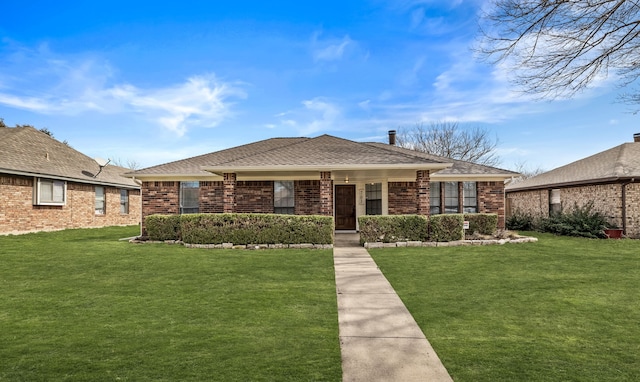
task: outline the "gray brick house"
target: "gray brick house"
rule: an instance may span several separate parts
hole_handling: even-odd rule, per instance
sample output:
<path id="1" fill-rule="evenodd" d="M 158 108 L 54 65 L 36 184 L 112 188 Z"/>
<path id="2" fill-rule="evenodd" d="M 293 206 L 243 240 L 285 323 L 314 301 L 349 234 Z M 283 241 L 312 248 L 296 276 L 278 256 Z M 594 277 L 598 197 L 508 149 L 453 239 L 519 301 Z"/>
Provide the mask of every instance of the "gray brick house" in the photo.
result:
<path id="1" fill-rule="evenodd" d="M 640 134 L 634 134 L 634 142 L 625 143 L 588 157 L 544 173 L 519 183 L 508 185 L 506 191 L 508 214 L 523 213 L 538 217 L 546 217 L 553 211 L 565 211 L 576 206 L 583 206 L 589 202 L 593 203 L 595 209 L 605 215 L 610 223 L 623 229 L 624 234 L 633 238 L 640 238 Z"/>
<path id="2" fill-rule="evenodd" d="M 207 213 L 284 213 L 302 215 L 334 215 L 336 230 L 357 230 L 357 217 L 362 215 L 431 214 L 466 212 L 495 213 L 499 215 L 499 225 L 504 227 L 504 180 L 518 174 L 505 170 L 426 154 L 398 147 L 392 144 L 356 142 L 328 135 L 323 135 L 313 138 L 274 138 L 139 170 L 126 175 L 142 181 L 142 218 L 154 214 Z M 391 143 L 396 133 L 392 131 L 390 135 Z"/>
<path id="3" fill-rule="evenodd" d="M 130 225 L 139 224 L 141 213 L 140 185 L 133 180 L 122 176 L 128 169 L 111 165 L 105 166 L 101 171 L 98 163 L 93 159 L 54 139 L 39 130 L 28 126 L 12 128 L 0 125 L 0 234 L 5 234 L 118 225 Z"/>

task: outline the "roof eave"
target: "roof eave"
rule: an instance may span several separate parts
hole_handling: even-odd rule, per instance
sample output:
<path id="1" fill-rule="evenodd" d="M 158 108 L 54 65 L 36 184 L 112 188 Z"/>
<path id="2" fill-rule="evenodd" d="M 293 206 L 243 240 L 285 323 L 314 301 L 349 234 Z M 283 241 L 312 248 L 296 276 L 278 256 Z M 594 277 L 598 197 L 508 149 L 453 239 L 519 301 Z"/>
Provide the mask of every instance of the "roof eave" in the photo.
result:
<path id="1" fill-rule="evenodd" d="M 44 178 L 51 179 L 67 181 L 89 184 L 111 186 L 122 188 L 136 189 L 140 189 L 140 185 L 133 185 L 122 183 L 111 182 L 98 180 L 92 180 L 69 177 L 60 176 L 49 174 L 37 173 L 21 171 L 6 169 L 0 169 L 0 173 L 23 176 Z"/>
<path id="2" fill-rule="evenodd" d="M 546 189 L 553 188 L 559 188 L 577 186 L 589 185 L 596 184 L 615 183 L 627 180 L 629 181 L 633 181 L 640 178 L 638 177 L 627 176 L 629 177 L 613 177 L 596 179 L 575 181 L 568 182 L 554 183 L 540 185 L 530 186 L 529 187 L 517 185 L 513 187 L 508 187 L 504 190 L 507 192 L 525 191 Z"/>

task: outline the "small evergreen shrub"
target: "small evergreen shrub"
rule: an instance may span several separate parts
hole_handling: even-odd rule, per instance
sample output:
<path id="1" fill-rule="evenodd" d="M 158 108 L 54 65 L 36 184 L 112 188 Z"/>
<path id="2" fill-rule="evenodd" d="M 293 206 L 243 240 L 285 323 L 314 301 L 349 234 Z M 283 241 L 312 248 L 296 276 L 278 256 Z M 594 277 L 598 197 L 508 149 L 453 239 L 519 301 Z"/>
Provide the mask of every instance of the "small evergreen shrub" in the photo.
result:
<path id="1" fill-rule="evenodd" d="M 476 213 L 472 214 L 464 214 L 464 220 L 469 222 L 469 227 L 468 232 L 472 234 L 476 233 L 482 235 L 494 235 L 497 230 L 498 218 L 498 214 L 485 214 Z"/>
<path id="2" fill-rule="evenodd" d="M 516 211 L 516 212 L 507 218 L 505 222 L 506 228 L 510 230 L 523 231 L 530 231 L 534 229 L 534 224 L 535 220 L 531 214 Z"/>
<path id="3" fill-rule="evenodd" d="M 553 233 L 557 235 L 586 237 L 589 238 L 607 238 L 603 231 L 608 225 L 605 216 L 599 212 L 593 210 L 593 201 L 581 207 L 575 204 L 573 209 L 568 212 L 562 212 L 553 214 L 549 217 L 539 219 L 536 229 L 542 232 L 546 232 Z"/>
<path id="4" fill-rule="evenodd" d="M 145 227 L 150 240 L 158 241 L 173 240 L 181 240 L 180 225 L 180 221 L 181 215 L 150 215 L 145 218 Z"/>
<path id="5" fill-rule="evenodd" d="M 444 214 L 442 215 L 432 215 L 429 222 L 430 230 L 430 241 L 443 242 L 462 240 L 464 237 L 464 214 Z"/>
<path id="6" fill-rule="evenodd" d="M 386 242 L 384 243 L 407 241 L 428 241 L 428 221 L 426 217 L 421 215 L 380 215 L 372 216 L 368 215 L 358 217 L 360 232 L 360 240 L 362 244 L 368 242 Z"/>

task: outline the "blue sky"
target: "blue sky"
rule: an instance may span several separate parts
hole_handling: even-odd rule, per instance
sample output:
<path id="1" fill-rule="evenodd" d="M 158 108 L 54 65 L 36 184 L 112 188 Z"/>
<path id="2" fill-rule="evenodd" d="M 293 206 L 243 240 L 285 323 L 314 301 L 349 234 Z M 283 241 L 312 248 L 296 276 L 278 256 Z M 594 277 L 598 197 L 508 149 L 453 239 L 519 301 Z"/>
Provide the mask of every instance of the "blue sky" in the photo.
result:
<path id="1" fill-rule="evenodd" d="M 3 3 L 0 27 L 0 115 L 7 125 L 28 124 L 51 130 L 59 140 L 66 140 L 76 149 L 90 156 L 134 161 L 146 167 L 272 137 L 333 135 L 359 141 L 386 141 L 387 131 L 435 121 L 458 121 L 462 128 L 483 126 L 498 138 L 501 167 L 510 169 L 522 162 L 526 167 L 551 169 L 631 140 L 639 117 L 629 112 L 629 106 L 614 103 L 619 91 L 612 78 L 602 80 L 585 92 L 570 100 L 538 101 L 516 93 L 507 80 L 509 72 L 500 66 L 492 67 L 475 59 L 471 49 L 477 37 L 477 16 L 484 1 L 410 1 L 189 1 L 174 2 L 113 0 L 108 2 L 82 1 L 36 1 Z"/>

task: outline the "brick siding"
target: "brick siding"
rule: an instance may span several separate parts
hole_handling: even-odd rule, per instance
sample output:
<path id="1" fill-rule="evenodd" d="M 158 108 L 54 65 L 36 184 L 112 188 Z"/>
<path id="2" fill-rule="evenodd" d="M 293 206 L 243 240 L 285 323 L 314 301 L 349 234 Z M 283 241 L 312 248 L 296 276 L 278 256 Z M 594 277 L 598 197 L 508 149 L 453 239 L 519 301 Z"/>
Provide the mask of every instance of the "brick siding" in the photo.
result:
<path id="1" fill-rule="evenodd" d="M 199 204 L 199 211 L 203 213 L 223 213 L 224 211 L 223 205 L 224 195 L 224 183 L 221 181 L 200 181 Z"/>
<path id="2" fill-rule="evenodd" d="M 235 196 L 236 205 L 235 212 L 240 213 L 274 213 L 274 189 L 273 181 L 238 181 L 236 185 Z"/>
<path id="3" fill-rule="evenodd" d="M 321 209 L 320 186 L 320 180 L 308 180 L 304 181 L 295 181 L 294 185 L 295 195 L 295 215 L 321 215 Z"/>
<path id="4" fill-rule="evenodd" d="M 478 213 L 493 213 L 498 215 L 498 229 L 505 229 L 505 186 L 503 181 L 493 181 L 491 182 L 477 182 L 477 193 Z"/>
<path id="5" fill-rule="evenodd" d="M 95 186 L 67 181 L 66 205 L 60 206 L 33 206 L 34 177 L 7 175 L 0 175 L 0 233 L 20 233 L 38 231 L 48 231 L 75 228 L 84 228 L 120 225 L 133 225 L 140 224 L 141 208 L 140 190 L 129 190 L 129 214 L 120 214 L 120 188 L 105 186 L 105 196 L 106 206 L 104 215 L 95 215 Z"/>
<path id="6" fill-rule="evenodd" d="M 622 184 L 618 183 L 610 183 L 560 188 L 560 198 L 562 210 L 568 212 L 576 206 L 582 207 L 592 201 L 594 210 L 604 215 L 609 223 L 619 227 L 623 227 Z M 527 191 L 516 191 L 508 192 L 507 196 L 510 206 L 510 214 L 522 213 L 531 215 L 535 217 L 549 217 L 549 189 Z M 626 186 L 626 235 L 633 238 L 640 238 L 640 184 L 633 183 Z"/>
<path id="7" fill-rule="evenodd" d="M 388 211 L 389 215 L 416 214 L 418 213 L 418 203 L 417 205 L 418 190 L 416 182 L 388 182 Z"/>

